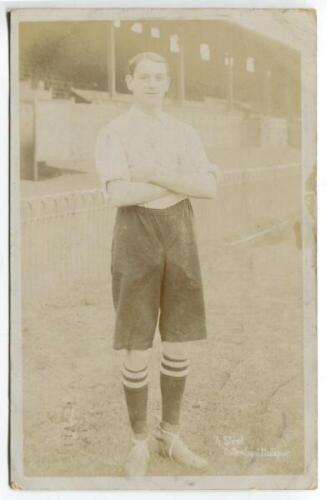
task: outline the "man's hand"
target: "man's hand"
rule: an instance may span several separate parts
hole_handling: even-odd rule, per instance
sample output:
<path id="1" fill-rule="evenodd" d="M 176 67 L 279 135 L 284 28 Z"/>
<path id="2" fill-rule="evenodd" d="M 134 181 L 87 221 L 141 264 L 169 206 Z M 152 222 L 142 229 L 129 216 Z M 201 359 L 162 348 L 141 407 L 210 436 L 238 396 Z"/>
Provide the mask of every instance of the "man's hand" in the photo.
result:
<path id="1" fill-rule="evenodd" d="M 217 179 L 213 172 L 206 172 L 182 173 L 167 171 L 164 172 L 159 169 L 155 173 L 154 171 L 149 182 L 159 186 L 164 187 L 178 193 L 200 198 L 212 198 L 216 197 L 216 189 Z"/>
<path id="2" fill-rule="evenodd" d="M 155 167 L 152 165 L 142 164 L 142 166 L 134 166 L 132 165 L 129 169 L 131 177 L 132 182 L 151 182 L 152 179 L 154 175 Z"/>
<path id="3" fill-rule="evenodd" d="M 170 195 L 172 191 L 162 187 L 146 182 L 134 182 L 123 180 L 115 180 L 107 183 L 107 190 L 108 196 L 114 206 L 126 206 L 149 202 Z"/>

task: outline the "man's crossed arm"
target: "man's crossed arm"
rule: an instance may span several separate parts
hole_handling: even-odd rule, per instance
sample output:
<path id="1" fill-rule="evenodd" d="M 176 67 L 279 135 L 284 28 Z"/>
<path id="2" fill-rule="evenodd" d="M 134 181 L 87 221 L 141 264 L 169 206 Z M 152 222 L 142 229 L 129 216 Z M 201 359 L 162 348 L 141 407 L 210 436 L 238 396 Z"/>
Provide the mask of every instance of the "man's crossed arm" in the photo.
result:
<path id="1" fill-rule="evenodd" d="M 145 203 L 151 201 L 164 197 L 171 193 L 171 191 L 165 188 L 146 182 L 136 182 L 125 180 L 115 180 L 107 183 L 107 191 L 110 199 L 115 206 L 125 206 Z"/>
<path id="2" fill-rule="evenodd" d="M 214 198 L 216 195 L 216 179 L 214 173 L 204 173 L 184 174 L 166 171 L 162 172 L 151 169 L 147 167 L 130 167 L 131 181 L 123 180 L 110 181 L 107 186 L 108 193 L 114 205 L 119 206 L 124 206 L 144 203 L 158 199 L 173 193 L 183 194 L 194 197 L 203 198 Z"/>

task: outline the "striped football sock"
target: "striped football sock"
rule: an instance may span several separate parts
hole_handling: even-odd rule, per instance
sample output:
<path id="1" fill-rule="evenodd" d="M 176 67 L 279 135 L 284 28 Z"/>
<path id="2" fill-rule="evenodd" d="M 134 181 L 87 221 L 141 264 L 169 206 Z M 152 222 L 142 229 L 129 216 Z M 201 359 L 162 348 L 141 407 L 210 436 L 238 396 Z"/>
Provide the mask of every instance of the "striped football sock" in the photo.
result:
<path id="1" fill-rule="evenodd" d="M 132 429 L 135 434 L 144 434 L 146 431 L 147 405 L 148 395 L 148 368 L 147 366 L 140 370 L 133 370 L 129 368 L 124 364 L 121 371 L 123 385 L 129 418 Z"/>
<path id="2" fill-rule="evenodd" d="M 162 400 L 162 422 L 171 424 L 172 425 L 178 425 L 179 423 L 181 405 L 188 371 L 189 362 L 187 358 L 181 359 L 175 359 L 166 355 L 163 352 L 161 356 L 160 375 L 160 384 Z"/>

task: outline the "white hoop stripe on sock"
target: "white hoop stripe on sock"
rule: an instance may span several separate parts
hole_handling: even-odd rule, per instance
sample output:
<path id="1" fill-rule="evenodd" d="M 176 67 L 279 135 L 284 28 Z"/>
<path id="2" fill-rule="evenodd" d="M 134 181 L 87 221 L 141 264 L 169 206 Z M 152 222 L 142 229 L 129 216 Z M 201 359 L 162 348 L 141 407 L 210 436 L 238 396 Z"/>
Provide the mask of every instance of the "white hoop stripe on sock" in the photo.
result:
<path id="1" fill-rule="evenodd" d="M 160 368 L 160 372 L 171 377 L 183 377 L 187 375 L 189 370 L 189 360 L 187 359 L 180 360 L 166 357 L 167 356 L 161 355 L 161 363 Z"/>
<path id="2" fill-rule="evenodd" d="M 127 387 L 132 388 L 140 388 L 148 384 L 148 367 L 145 367 L 144 369 L 136 371 L 128 369 L 126 366 L 123 366 L 121 370 L 123 384 Z"/>
<path id="3" fill-rule="evenodd" d="M 144 378 L 144 376 L 148 374 L 148 368 L 147 366 L 141 370 L 135 371 L 130 369 L 124 365 L 123 366 L 121 370 L 121 373 L 125 376 L 130 379 L 139 379 Z"/>
<path id="4" fill-rule="evenodd" d="M 170 358 L 162 354 L 161 357 L 161 363 L 165 365 L 166 366 L 174 368 L 179 368 L 188 367 L 189 365 L 189 360 L 187 359 L 176 359 Z"/>
<path id="5" fill-rule="evenodd" d="M 134 382 L 126 381 L 124 378 L 123 382 L 123 385 L 131 389 L 136 389 L 144 387 L 148 384 L 148 379 L 147 377 L 144 381 L 140 382 Z"/>
<path id="6" fill-rule="evenodd" d="M 162 366 L 160 368 L 161 373 L 162 373 L 171 377 L 183 377 L 187 375 L 189 371 L 187 367 L 184 371 L 172 371 L 167 369 Z"/>

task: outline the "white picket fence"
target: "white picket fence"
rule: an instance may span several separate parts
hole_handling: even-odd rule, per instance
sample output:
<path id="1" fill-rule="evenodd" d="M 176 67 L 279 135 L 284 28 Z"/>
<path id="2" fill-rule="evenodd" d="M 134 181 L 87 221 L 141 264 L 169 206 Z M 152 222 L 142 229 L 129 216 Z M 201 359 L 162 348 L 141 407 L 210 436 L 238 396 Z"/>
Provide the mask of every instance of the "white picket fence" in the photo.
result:
<path id="1" fill-rule="evenodd" d="M 90 287 L 110 281 L 110 252 L 112 233 L 116 210 L 109 205 L 102 191 L 97 190 L 81 191 L 24 199 L 21 204 L 22 286 L 23 297 L 31 300 L 61 295 L 63 298 L 68 291 L 80 286 Z M 293 220 L 300 216 L 301 200 L 301 171 L 298 163 L 270 168 L 256 168 L 243 171 L 226 172 L 221 175 L 218 194 L 215 200 L 192 200 L 195 216 L 199 245 L 213 246 L 231 244 L 240 241 L 246 241 L 249 236 L 258 234 L 281 223 Z"/>

